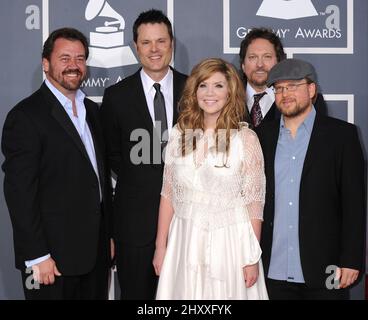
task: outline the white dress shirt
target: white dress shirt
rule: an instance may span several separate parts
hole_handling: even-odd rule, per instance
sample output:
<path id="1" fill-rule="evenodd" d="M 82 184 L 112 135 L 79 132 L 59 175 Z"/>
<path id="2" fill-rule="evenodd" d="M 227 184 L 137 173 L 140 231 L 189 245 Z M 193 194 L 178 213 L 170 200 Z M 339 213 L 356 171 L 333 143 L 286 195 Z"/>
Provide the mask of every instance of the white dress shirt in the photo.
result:
<path id="1" fill-rule="evenodd" d="M 270 88 L 265 88 L 267 89 L 263 91 L 267 93 L 261 98 L 259 103 L 261 110 L 263 119 L 264 118 L 271 107 L 275 100 L 275 96 L 271 86 Z M 249 112 L 249 114 L 251 113 L 251 109 L 253 105 L 254 101 L 254 95 L 261 92 L 256 92 L 252 86 L 251 86 L 248 81 L 246 88 L 246 101 Z"/>
<path id="2" fill-rule="evenodd" d="M 170 68 L 167 73 L 163 79 L 156 83 L 160 83 L 161 87 L 161 91 L 163 94 L 165 101 L 166 117 L 167 118 L 168 132 L 169 136 L 173 125 L 173 73 Z M 142 68 L 140 72 L 141 79 L 144 91 L 149 112 L 153 123 L 155 123 L 154 98 L 156 91 L 152 84 L 157 82 L 150 78 L 147 74 Z"/>

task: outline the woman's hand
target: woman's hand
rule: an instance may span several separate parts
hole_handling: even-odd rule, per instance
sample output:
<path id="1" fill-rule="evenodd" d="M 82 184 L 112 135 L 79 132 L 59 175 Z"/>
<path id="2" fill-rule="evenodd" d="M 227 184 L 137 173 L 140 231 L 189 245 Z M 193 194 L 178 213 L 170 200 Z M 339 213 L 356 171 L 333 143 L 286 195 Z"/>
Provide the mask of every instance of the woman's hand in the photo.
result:
<path id="1" fill-rule="evenodd" d="M 246 288 L 249 288 L 253 286 L 256 282 L 258 278 L 259 272 L 258 262 L 257 264 L 250 265 L 243 267 L 243 271 L 244 277 L 246 284 Z"/>
<path id="2" fill-rule="evenodd" d="M 166 251 L 166 247 L 156 247 L 155 254 L 154 252 L 153 264 L 155 271 L 156 275 L 159 276 L 161 271 L 162 266 Z"/>

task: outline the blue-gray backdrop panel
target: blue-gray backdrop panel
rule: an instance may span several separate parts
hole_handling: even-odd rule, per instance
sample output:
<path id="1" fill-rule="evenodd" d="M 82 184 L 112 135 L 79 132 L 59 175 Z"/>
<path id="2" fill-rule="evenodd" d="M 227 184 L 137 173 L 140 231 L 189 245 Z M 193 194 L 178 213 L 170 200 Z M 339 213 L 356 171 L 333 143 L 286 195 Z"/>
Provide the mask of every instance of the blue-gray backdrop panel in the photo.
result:
<path id="1" fill-rule="evenodd" d="M 192 67 L 205 57 L 222 57 L 239 67 L 237 54 L 240 42 L 250 28 L 257 26 L 267 26 L 273 28 L 281 37 L 289 55 L 310 61 L 318 70 L 320 89 L 326 96 L 330 115 L 353 122 L 358 126 L 365 154 L 368 146 L 367 72 L 368 42 L 367 38 L 368 30 L 367 18 L 368 14 L 368 2 L 364 0 L 203 0 L 138 0 L 134 1 L 122 0 L 105 0 L 102 10 L 98 8 L 98 1 L 92 0 L 1 0 L 0 5 L 0 29 L 2 48 L 0 52 L 1 74 L 0 94 L 2 103 L 0 111 L 1 128 L 8 111 L 20 100 L 28 95 L 39 87 L 43 79 L 41 64 L 41 54 L 43 41 L 50 31 L 63 26 L 73 26 L 84 32 L 88 38 L 98 35 L 105 41 L 103 50 L 96 44 L 91 44 L 93 55 L 97 62 L 91 62 L 90 73 L 83 86 L 86 93 L 97 101 L 101 99 L 105 88 L 137 70 L 136 55 L 133 44 L 132 25 L 139 12 L 157 7 L 167 13 L 173 23 L 176 37 L 175 57 L 174 62 L 176 68 L 185 73 L 189 73 Z M 14 267 L 14 260 L 12 240 L 12 230 L 1 184 L 0 189 L 0 299 L 23 299 L 20 274 Z M 124 21 L 124 30 L 117 31 L 124 40 L 119 46 L 99 28 L 107 21 Z M 363 298 L 363 282 L 352 290 L 352 298 L 359 299 Z M 87 21 L 85 16 L 87 5 L 95 11 L 97 16 Z M 99 56 L 111 56 L 108 66 L 98 59 Z M 4 157 L 0 155 L 0 163 Z M 4 178 L 1 171 L 0 178 Z"/>

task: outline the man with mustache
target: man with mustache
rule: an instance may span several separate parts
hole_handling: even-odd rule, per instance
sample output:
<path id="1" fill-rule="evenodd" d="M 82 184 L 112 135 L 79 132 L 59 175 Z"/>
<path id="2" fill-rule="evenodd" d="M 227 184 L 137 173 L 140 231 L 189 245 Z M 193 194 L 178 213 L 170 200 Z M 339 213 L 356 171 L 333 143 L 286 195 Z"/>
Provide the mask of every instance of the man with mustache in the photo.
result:
<path id="1" fill-rule="evenodd" d="M 313 99 L 316 93 L 317 77 L 313 66 L 306 61 L 294 59 L 288 59 L 280 62 L 270 70 L 267 82 L 269 88 L 273 86 L 277 108 L 282 114 L 280 119 L 264 123 L 257 129 L 265 160 L 266 187 L 266 198 L 261 241 L 267 288 L 270 299 L 300 300 L 333 299 L 348 299 L 347 288 L 355 283 L 363 269 L 364 255 L 365 214 L 364 159 L 355 125 L 317 113 L 313 104 Z"/>
<path id="2" fill-rule="evenodd" d="M 286 55 L 280 38 L 271 30 L 266 28 L 261 27 L 259 28 L 253 28 L 246 36 L 241 43 L 239 55 L 240 59 L 240 65 L 243 72 L 243 77 L 246 83 L 246 102 L 252 123 L 255 128 L 263 121 L 268 121 L 280 118 L 280 114 L 274 102 L 275 98 L 272 88 L 268 88 L 266 83 L 270 69 L 277 63 L 285 59 Z M 321 94 L 316 94 L 316 100 L 314 103 L 316 110 L 322 114 L 326 114 L 326 104 Z"/>
<path id="3" fill-rule="evenodd" d="M 104 146 L 102 130 L 99 121 L 97 105 L 86 97 L 79 88 L 87 73 L 88 44 L 84 35 L 76 29 L 62 28 L 51 33 L 44 45 L 42 55 L 42 65 L 47 78 L 38 90 L 15 106 L 8 114 L 4 125 L 2 139 L 2 150 L 5 156 L 5 161 L 2 167 L 5 173 L 4 191 L 13 227 L 16 266 L 22 273 L 24 291 L 26 299 L 107 299 L 108 287 L 108 273 L 110 261 L 108 232 L 111 196 L 111 189 L 104 161 Z"/>

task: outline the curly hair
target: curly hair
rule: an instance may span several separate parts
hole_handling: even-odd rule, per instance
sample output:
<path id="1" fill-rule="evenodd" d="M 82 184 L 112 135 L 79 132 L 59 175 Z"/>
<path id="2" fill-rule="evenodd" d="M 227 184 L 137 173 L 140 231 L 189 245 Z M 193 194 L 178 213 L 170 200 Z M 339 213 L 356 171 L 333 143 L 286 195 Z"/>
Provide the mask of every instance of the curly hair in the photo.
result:
<path id="1" fill-rule="evenodd" d="M 240 45 L 239 57 L 240 65 L 242 65 L 244 61 L 249 45 L 256 39 L 264 39 L 269 41 L 273 46 L 276 54 L 277 62 L 283 61 L 286 57 L 281 39 L 270 29 L 263 27 L 253 28 L 246 36 L 242 41 Z"/>
<path id="2" fill-rule="evenodd" d="M 239 76 L 236 70 L 231 64 L 220 58 L 209 58 L 202 61 L 193 68 L 191 73 L 186 82 L 182 96 L 179 102 L 179 107 L 180 113 L 178 121 L 178 127 L 182 134 L 182 154 L 188 153 L 196 149 L 197 129 L 205 130 L 204 125 L 204 115 L 203 110 L 199 107 L 197 97 L 197 91 L 200 84 L 217 72 L 222 73 L 225 77 L 228 85 L 229 93 L 228 99 L 221 111 L 216 123 L 215 133 L 216 135 L 216 145 L 217 151 L 220 149 L 219 144 L 218 133 L 220 129 L 226 131 L 226 145 L 224 150 L 228 153 L 230 141 L 230 129 L 239 129 L 241 121 L 249 121 L 249 119 L 244 119 L 245 109 L 245 92 Z M 192 135 L 187 133 L 192 131 Z"/>

